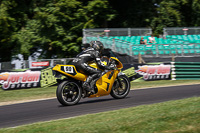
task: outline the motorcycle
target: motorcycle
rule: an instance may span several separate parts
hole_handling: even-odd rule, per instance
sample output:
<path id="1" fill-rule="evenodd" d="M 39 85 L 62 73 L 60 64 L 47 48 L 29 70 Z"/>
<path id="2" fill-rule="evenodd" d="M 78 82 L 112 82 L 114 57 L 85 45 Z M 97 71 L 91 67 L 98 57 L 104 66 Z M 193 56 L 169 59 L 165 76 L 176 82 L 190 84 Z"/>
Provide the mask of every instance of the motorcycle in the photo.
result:
<path id="1" fill-rule="evenodd" d="M 87 78 L 87 75 L 77 70 L 76 66 L 72 65 L 72 63 L 67 63 L 67 65 L 62 65 L 58 64 L 52 69 L 55 74 L 56 77 L 61 77 L 62 74 L 66 77 L 62 80 L 60 79 L 57 80 L 58 84 L 58 86 L 56 92 L 57 99 L 63 106 L 73 105 L 77 104 L 80 100 L 82 98 L 88 97 L 89 98 L 105 96 L 110 94 L 113 98 L 117 99 L 121 99 L 126 97 L 128 94 L 130 90 L 130 83 L 129 79 L 126 75 L 121 72 L 121 70 L 123 67 L 122 63 L 116 58 L 114 57 L 106 58 L 108 57 L 103 57 L 103 62 L 104 64 L 109 66 L 113 65 L 115 69 L 113 70 L 108 70 L 102 71 L 102 76 L 96 79 L 95 79 L 90 83 L 92 87 L 95 91 L 95 94 L 92 94 L 83 88 L 82 85 Z M 92 67 L 99 69 L 96 63 L 91 62 L 89 65 Z"/>

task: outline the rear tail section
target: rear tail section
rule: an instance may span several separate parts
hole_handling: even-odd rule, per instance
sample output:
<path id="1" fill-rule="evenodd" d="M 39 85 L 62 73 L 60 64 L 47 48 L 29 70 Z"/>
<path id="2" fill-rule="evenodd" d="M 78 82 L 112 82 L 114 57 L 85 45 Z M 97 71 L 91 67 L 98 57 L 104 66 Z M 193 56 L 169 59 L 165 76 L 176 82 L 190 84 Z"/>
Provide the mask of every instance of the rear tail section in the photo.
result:
<path id="1" fill-rule="evenodd" d="M 87 76 L 81 73 L 77 72 L 76 67 L 73 65 L 57 65 L 51 70 L 53 70 L 60 73 L 65 75 L 66 76 L 72 77 L 73 78 L 77 80 L 84 81 L 86 80 Z"/>

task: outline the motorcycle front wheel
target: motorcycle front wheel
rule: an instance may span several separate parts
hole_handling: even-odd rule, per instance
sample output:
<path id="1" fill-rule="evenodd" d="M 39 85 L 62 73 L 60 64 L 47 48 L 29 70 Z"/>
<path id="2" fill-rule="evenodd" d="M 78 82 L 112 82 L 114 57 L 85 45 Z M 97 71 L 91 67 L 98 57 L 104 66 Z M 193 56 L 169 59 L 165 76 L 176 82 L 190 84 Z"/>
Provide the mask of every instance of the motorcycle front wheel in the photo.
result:
<path id="1" fill-rule="evenodd" d="M 56 93 L 57 99 L 61 104 L 65 106 L 74 105 L 78 103 L 80 101 L 82 93 L 82 89 L 81 89 L 79 84 L 77 82 L 73 81 L 64 81 L 58 85 Z"/>
<path id="2" fill-rule="evenodd" d="M 111 91 L 110 94 L 113 98 L 120 99 L 124 98 L 129 94 L 130 88 L 130 82 L 127 76 L 123 75 L 120 75 L 115 81 L 114 83 Z"/>

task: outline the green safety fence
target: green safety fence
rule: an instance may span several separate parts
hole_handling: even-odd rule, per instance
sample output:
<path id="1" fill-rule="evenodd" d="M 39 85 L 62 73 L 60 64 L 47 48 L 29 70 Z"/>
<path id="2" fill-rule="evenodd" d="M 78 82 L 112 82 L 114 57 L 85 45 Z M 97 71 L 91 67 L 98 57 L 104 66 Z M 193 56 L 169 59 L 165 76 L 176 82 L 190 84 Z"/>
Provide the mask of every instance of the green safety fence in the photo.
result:
<path id="1" fill-rule="evenodd" d="M 200 72 L 195 72 L 197 71 L 193 72 L 184 72 L 180 71 L 176 71 L 174 72 L 173 73 L 173 74 L 180 75 L 198 75 L 196 74 L 200 75 Z"/>
<path id="2" fill-rule="evenodd" d="M 200 65 L 174 65 L 175 68 L 200 68 Z"/>
<path id="3" fill-rule="evenodd" d="M 200 65 L 200 62 L 171 62 L 172 64 L 177 65 Z"/>
<path id="4" fill-rule="evenodd" d="M 200 62 L 171 62 L 171 74 L 172 80 L 200 80 Z"/>

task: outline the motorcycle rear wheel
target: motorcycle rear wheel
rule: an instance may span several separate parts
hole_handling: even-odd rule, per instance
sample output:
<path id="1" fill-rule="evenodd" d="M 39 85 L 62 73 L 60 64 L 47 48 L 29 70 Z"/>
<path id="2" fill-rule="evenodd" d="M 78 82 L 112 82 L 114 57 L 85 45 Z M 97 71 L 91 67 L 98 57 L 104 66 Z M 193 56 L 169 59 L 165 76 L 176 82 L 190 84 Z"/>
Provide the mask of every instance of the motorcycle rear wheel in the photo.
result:
<path id="1" fill-rule="evenodd" d="M 74 105 L 78 103 L 80 101 L 82 93 L 82 90 L 79 84 L 80 83 L 78 83 L 74 81 L 71 81 L 67 80 L 69 81 L 64 81 L 58 85 L 56 93 L 57 99 L 61 104 L 65 106 Z"/>
<path id="2" fill-rule="evenodd" d="M 124 98 L 129 94 L 130 88 L 130 82 L 127 76 L 123 75 L 121 75 L 117 78 L 119 79 L 116 79 L 114 83 L 111 91 L 110 94 L 113 98 L 120 99 Z M 121 82 L 121 86 L 120 88 L 120 84 Z"/>

